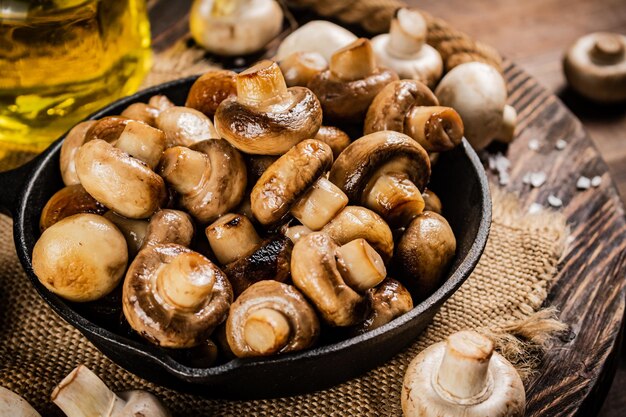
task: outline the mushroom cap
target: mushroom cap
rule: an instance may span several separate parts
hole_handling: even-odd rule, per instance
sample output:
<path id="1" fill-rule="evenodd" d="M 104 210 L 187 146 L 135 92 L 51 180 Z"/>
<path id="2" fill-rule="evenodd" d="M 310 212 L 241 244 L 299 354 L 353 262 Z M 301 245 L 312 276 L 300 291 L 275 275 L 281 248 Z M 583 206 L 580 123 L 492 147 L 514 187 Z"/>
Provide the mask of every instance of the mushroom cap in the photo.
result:
<path id="1" fill-rule="evenodd" d="M 327 68 L 328 64 L 322 55 L 316 52 L 295 52 L 284 59 L 282 59 L 279 63 L 280 68 L 284 76 L 287 86 L 306 86 L 311 79 L 319 73 Z"/>
<path id="2" fill-rule="evenodd" d="M 40 218 L 40 230 L 43 232 L 49 227 L 61 220 L 74 214 L 83 213 L 103 214 L 107 209 L 87 192 L 81 184 L 74 184 L 63 188 L 55 193 L 47 202 L 42 211 Z"/>
<path id="3" fill-rule="evenodd" d="M 130 105 L 124 110 L 122 111 L 121 116 L 137 121 L 140 121 L 149 125 L 149 126 L 156 127 L 156 119 L 161 111 L 157 108 L 144 103 L 137 102 Z"/>
<path id="4" fill-rule="evenodd" d="M 334 159 L 336 159 L 339 155 L 351 142 L 351 140 L 347 133 L 340 129 L 336 127 L 332 126 L 321 126 L 314 138 L 315 139 L 323 142 L 329 145 L 333 152 Z"/>
<path id="5" fill-rule="evenodd" d="M 434 212 L 441 215 L 442 213 L 442 203 L 438 196 L 430 189 L 426 189 L 422 194 L 425 204 L 424 211 L 429 211 Z"/>
<path id="6" fill-rule="evenodd" d="M 251 192 L 251 205 L 254 216 L 260 223 L 267 225 L 275 222 L 282 218 L 290 209 L 293 204 L 329 169 L 333 161 L 333 153 L 331 148 L 324 143 L 313 139 L 309 139 L 298 143 L 268 167 L 256 183 Z"/>
<path id="7" fill-rule="evenodd" d="M 455 67 L 445 75 L 437 87 L 435 93 L 441 105 L 451 107 L 457 111 L 462 118 L 465 136 L 475 149 L 481 149 L 488 145 L 500 132 L 503 122 L 503 114 L 507 98 L 507 91 L 506 84 L 500 73 L 492 66 L 478 62 L 469 62 Z"/>
<path id="8" fill-rule="evenodd" d="M 290 331 L 287 343 L 276 354 L 291 352 L 305 349 L 309 347 L 316 341 L 320 331 L 318 319 L 314 310 L 304 297 L 295 287 L 275 281 L 270 280 L 255 283 L 243 292 L 232 305 L 226 324 L 226 334 L 229 346 L 238 357 L 259 356 L 246 342 L 244 335 L 244 330 L 247 319 L 255 312 L 264 309 L 269 309 L 279 312 L 288 320 Z"/>
<path id="9" fill-rule="evenodd" d="M 91 120 L 79 123 L 70 130 L 63 141 L 60 153 L 60 165 L 62 178 L 65 185 L 72 185 L 80 183 L 75 167 L 75 155 L 77 151 L 83 144 L 86 138 L 86 134 L 96 121 Z"/>
<path id="10" fill-rule="evenodd" d="M 158 209 L 167 197 L 167 193 L 163 179 L 149 168 L 146 164 L 132 157 L 103 140 L 95 139 L 84 144 L 78 151 L 75 158 L 77 173 L 81 183 L 87 192 L 104 205 L 117 213 L 129 218 L 147 218 Z"/>
<path id="11" fill-rule="evenodd" d="M 121 116 L 108 116 L 98 120 L 89 128 L 85 134 L 85 143 L 96 139 L 103 140 L 109 143 L 113 143 L 117 140 L 124 130 L 127 123 L 131 121 L 129 118 Z"/>
<path id="12" fill-rule="evenodd" d="M 103 217 L 112 222 L 120 231 L 126 240 L 129 253 L 129 259 L 133 259 L 141 248 L 145 237 L 148 225 L 148 221 L 144 219 L 129 219 L 119 215 L 110 210 L 103 214 Z"/>
<path id="13" fill-rule="evenodd" d="M 333 53 L 339 49 L 344 47 L 358 39 L 355 35 L 343 27 L 328 21 L 318 20 L 314 20 L 300 27 L 287 36 L 281 43 L 277 51 L 275 59 L 281 61 L 296 52 L 316 52 L 323 56 L 326 61 L 329 61 Z"/>
<path id="14" fill-rule="evenodd" d="M 161 244 L 142 249 L 130 265 L 124 281 L 123 294 L 123 308 L 124 314 L 132 328 L 145 338 L 158 346 L 177 348 L 196 346 L 208 338 L 215 328 L 226 319 L 230 305 L 233 299 L 232 288 L 225 274 L 210 261 L 198 253 L 178 244 Z M 182 274 L 188 273 L 209 278 L 213 283 L 211 292 L 199 306 L 189 309 L 182 308 L 172 305 L 159 294 L 157 281 L 160 271 L 166 264 L 170 264 L 178 257 L 184 255 L 191 258 L 187 270 L 178 271 Z"/>
<path id="15" fill-rule="evenodd" d="M 427 211 L 415 218 L 409 225 L 399 241 L 396 249 L 395 258 L 400 273 L 399 277 L 418 299 L 426 298 L 439 284 L 450 263 L 454 257 L 456 250 L 456 240 L 453 232 L 445 218 L 437 213 Z"/>
<path id="16" fill-rule="evenodd" d="M 206 115 L 199 111 L 192 108 L 179 106 L 175 106 L 162 111 L 156 119 L 156 126 L 164 132 L 166 136 L 167 147 L 177 146 L 180 145 L 189 147 L 198 142 L 210 139 L 219 139 L 220 137 L 212 122 Z"/>
<path id="17" fill-rule="evenodd" d="M 182 211 L 170 209 L 162 209 L 153 214 L 149 221 L 143 241 L 142 248 L 153 246 L 159 244 L 173 243 L 189 247 L 193 239 L 195 232 L 195 227 L 190 215 Z"/>
<path id="18" fill-rule="evenodd" d="M 413 80 L 399 80 L 390 83 L 383 88 L 376 96 L 368 109 L 364 124 L 364 134 L 369 134 L 373 132 L 385 130 L 390 130 L 398 132 L 404 132 L 405 126 L 405 121 L 411 109 L 416 106 L 439 106 L 438 100 L 434 93 L 429 89 L 427 85 L 419 81 Z"/>
<path id="19" fill-rule="evenodd" d="M 291 269 L 292 279 L 297 288 L 301 291 L 313 302 L 323 319 L 332 326 L 349 326 L 357 324 L 364 319 L 367 307 L 366 298 L 355 291 L 346 284 L 338 269 L 335 253 L 339 246 L 325 233 L 315 232 L 302 237 L 294 246 L 291 261 Z"/>
<path id="20" fill-rule="evenodd" d="M 626 100 L 626 36 L 616 33 L 596 32 L 581 37 L 567 50 L 563 63 L 564 71 L 570 85 L 583 96 L 596 101 L 608 103 Z"/>
<path id="21" fill-rule="evenodd" d="M 246 165 L 248 174 L 248 184 L 255 184 L 262 175 L 279 157 L 274 155 L 253 155 L 245 154 L 244 157 L 246 161 Z"/>
<path id="22" fill-rule="evenodd" d="M 199 111 L 212 119 L 220 103 L 225 99 L 237 95 L 236 84 L 236 73 L 229 70 L 213 70 L 205 73 L 196 80 L 191 87 L 186 100 L 185 106 Z"/>
<path id="23" fill-rule="evenodd" d="M 341 188 L 353 203 L 360 204 L 365 198 L 364 192 L 372 176 L 388 168 L 393 172 L 402 172 L 406 174 L 409 180 L 417 186 L 420 190 L 424 190 L 430 178 L 430 162 L 427 152 L 415 141 L 405 134 L 392 131 L 378 131 L 365 136 L 351 143 L 339 156 L 331 168 L 329 180 Z"/>
<path id="24" fill-rule="evenodd" d="M 409 311 L 413 308 L 413 301 L 410 293 L 400 282 L 392 278 L 386 278 L 380 285 L 367 291 L 370 304 L 370 310 L 366 319 L 358 326 L 359 332 L 363 332 L 373 330 L 386 324 Z"/>
<path id="25" fill-rule="evenodd" d="M 63 219 L 46 229 L 35 244 L 32 255 L 33 270 L 42 284 L 50 291 L 70 301 L 83 302 L 96 300 L 111 292 L 117 285 L 123 276 L 128 260 L 128 252 L 126 240 L 113 223 L 101 216 L 87 213 L 81 213 Z"/>

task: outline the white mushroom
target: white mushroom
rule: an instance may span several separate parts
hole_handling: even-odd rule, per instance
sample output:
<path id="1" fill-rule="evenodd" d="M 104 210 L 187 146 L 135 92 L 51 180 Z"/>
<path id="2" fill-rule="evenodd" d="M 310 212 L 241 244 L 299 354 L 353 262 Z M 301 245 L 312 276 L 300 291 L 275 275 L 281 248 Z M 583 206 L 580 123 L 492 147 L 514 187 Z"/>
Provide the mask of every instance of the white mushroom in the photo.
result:
<path id="1" fill-rule="evenodd" d="M 0 386 L 0 416 L 21 417 L 41 417 L 37 411 L 31 407 L 29 403 L 20 396 L 9 390 Z"/>
<path id="2" fill-rule="evenodd" d="M 495 352 L 491 340 L 473 331 L 462 331 L 451 335 L 445 342 L 436 343 L 423 351 L 409 364 L 404 380 L 401 397 L 403 413 L 405 417 L 436 417 L 440 416 L 487 417 L 523 417 L 525 408 L 525 394 L 523 384 L 515 368 L 504 358 Z"/>
<path id="3" fill-rule="evenodd" d="M 275 59 L 281 61 L 296 52 L 316 52 L 322 55 L 326 61 L 329 61 L 334 52 L 348 45 L 358 39 L 355 35 L 343 27 L 327 21 L 317 20 L 308 23 L 300 27 L 285 38 L 278 49 Z"/>
<path id="4" fill-rule="evenodd" d="M 281 32 L 283 21 L 283 12 L 279 4 L 274 0 L 196 0 L 193 4 L 190 15 L 190 31 L 196 42 L 212 53 L 229 56 L 234 56 L 250 54 L 260 50 Z"/>
<path id="5" fill-rule="evenodd" d="M 386 34 L 382 34 L 372 38 L 372 45 L 380 65 L 389 67 L 397 72 L 401 79 L 415 79 L 423 82 L 433 89 L 443 73 L 443 61 L 437 50 L 425 43 L 427 32 L 427 23 L 419 11 L 405 8 L 399 10 L 391 23 L 390 32 Z"/>
<path id="6" fill-rule="evenodd" d="M 599 102 L 614 102 L 626 100 L 626 36 L 615 33 L 603 33 L 599 32 L 589 34 L 578 39 L 568 50 L 563 61 L 564 71 L 570 85 L 583 96 Z"/>
<path id="7" fill-rule="evenodd" d="M 463 121 L 465 136 L 475 149 L 481 149 L 487 146 L 493 139 L 500 139 L 506 142 L 513 140 L 516 120 L 516 111 L 510 106 L 506 105 L 507 93 L 505 81 L 497 70 L 489 65 L 477 62 L 471 62 L 457 66 L 445 75 L 435 91 L 441 105 L 454 108 L 460 115 Z"/>
<path id="8" fill-rule="evenodd" d="M 51 399 L 63 412 L 68 417 L 88 417 L 92 416 L 107 417 L 170 417 L 171 415 L 155 396 L 145 391 L 128 391 L 117 395 L 107 387 L 101 379 L 84 365 L 79 365 L 57 385 L 51 395 Z"/>

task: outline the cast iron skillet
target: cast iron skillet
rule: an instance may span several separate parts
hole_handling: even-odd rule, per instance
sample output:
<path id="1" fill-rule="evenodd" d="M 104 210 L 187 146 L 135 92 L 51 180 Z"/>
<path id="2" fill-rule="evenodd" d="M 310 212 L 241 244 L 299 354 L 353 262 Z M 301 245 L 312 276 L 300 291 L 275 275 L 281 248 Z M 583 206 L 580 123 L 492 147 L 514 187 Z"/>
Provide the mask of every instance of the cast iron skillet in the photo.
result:
<path id="1" fill-rule="evenodd" d="M 445 283 L 427 299 L 416 305 L 413 310 L 378 329 L 360 336 L 301 352 L 265 359 L 238 359 L 206 369 L 188 367 L 175 360 L 164 350 L 95 323 L 82 314 L 81 306 L 64 301 L 44 288 L 33 273 L 31 262 L 32 249 L 39 235 L 38 224 L 41 210 L 51 195 L 62 187 L 59 169 L 59 156 L 62 137 L 34 160 L 19 169 L 0 174 L 0 206 L 12 214 L 14 221 L 14 236 L 17 253 L 26 273 L 41 296 L 60 316 L 79 330 L 103 353 L 122 367 L 153 382 L 176 389 L 212 396 L 236 398 L 264 398 L 290 395 L 326 388 L 358 375 L 386 361 L 415 339 L 431 320 L 443 302 L 452 295 L 469 275 L 477 263 L 486 243 L 491 221 L 491 204 L 486 174 L 477 156 L 466 140 L 453 151 L 443 154 L 434 169 L 430 187 L 439 195 L 443 203 L 445 214 L 457 238 L 457 253 Z M 179 105 L 183 105 L 189 89 L 196 77 L 191 77 L 153 87 L 118 101 L 93 115 L 91 119 L 118 114 L 132 102 L 146 102 L 153 94 L 164 94 Z"/>

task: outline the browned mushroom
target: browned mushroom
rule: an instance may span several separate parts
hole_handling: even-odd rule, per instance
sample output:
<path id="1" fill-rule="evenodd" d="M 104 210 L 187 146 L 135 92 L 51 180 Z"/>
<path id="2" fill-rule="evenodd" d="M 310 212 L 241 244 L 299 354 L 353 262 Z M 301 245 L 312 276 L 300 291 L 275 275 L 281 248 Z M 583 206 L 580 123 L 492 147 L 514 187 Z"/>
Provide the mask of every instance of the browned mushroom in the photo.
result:
<path id="1" fill-rule="evenodd" d="M 441 201 L 437 195 L 430 189 L 426 189 L 422 194 L 423 199 L 425 204 L 424 211 L 430 211 L 434 212 L 438 214 L 442 214 L 442 205 Z"/>
<path id="2" fill-rule="evenodd" d="M 436 213 L 427 211 L 415 218 L 407 228 L 398 244 L 395 255 L 395 261 L 402 281 L 419 300 L 423 299 L 430 295 L 438 285 L 454 257 L 456 250 L 456 240 L 453 232 L 445 218 Z"/>
<path id="3" fill-rule="evenodd" d="M 65 138 L 62 145 L 60 153 L 60 168 L 63 181 L 65 185 L 72 185 L 81 183 L 75 169 L 75 155 L 78 149 L 82 146 L 85 141 L 87 132 L 97 121 L 86 121 L 78 124 L 71 129 Z"/>
<path id="4" fill-rule="evenodd" d="M 251 222 L 245 215 L 229 213 L 224 215 L 219 218 L 205 229 L 206 235 L 212 250 L 220 264 L 225 265 L 251 254 L 261 245 L 262 241 Z"/>
<path id="5" fill-rule="evenodd" d="M 147 164 L 153 171 L 157 165 L 166 147 L 166 140 L 164 132 L 156 128 L 154 128 L 142 122 L 131 120 L 126 123 L 122 132 L 114 143 L 115 147 L 122 150 L 131 156 L 140 160 Z"/>
<path id="6" fill-rule="evenodd" d="M 191 87 L 186 100 L 185 106 L 198 110 L 207 116 L 213 118 L 219 104 L 227 98 L 236 96 L 236 73 L 229 70 L 212 70 L 207 72 L 198 78 Z"/>
<path id="7" fill-rule="evenodd" d="M 358 239 L 340 247 L 327 235 L 323 233 L 315 232 L 302 237 L 294 246 L 291 261 L 291 273 L 294 284 L 314 303 L 324 320 L 332 326 L 350 326 L 361 322 L 365 317 L 367 307 L 366 298 L 362 293 L 380 283 L 386 277 L 386 270 L 382 259 L 374 249 L 362 239 Z"/>
<path id="8" fill-rule="evenodd" d="M 63 298 L 77 302 L 83 302 L 96 300 L 111 292 L 122 279 L 128 260 L 128 249 L 124 237 L 113 223 L 101 216 L 88 213 L 80 213 L 63 219 L 51 226 L 43 232 L 33 249 L 32 258 L 33 270 L 40 281 L 47 289 Z"/>
<path id="9" fill-rule="evenodd" d="M 236 207 L 243 199 L 246 186 L 246 169 L 244 161 L 240 153 L 225 141 L 218 139 L 213 139 L 197 143 L 190 148 L 178 146 L 170 148 L 163 153 L 160 169 L 160 173 L 173 190 L 177 191 L 179 204 L 201 223 L 211 222 Z"/>
<path id="10" fill-rule="evenodd" d="M 387 278 L 379 285 L 368 292 L 370 307 L 367 318 L 357 326 L 357 333 L 373 330 L 386 324 L 409 311 L 413 308 L 413 302 L 410 292 L 398 281 L 391 278 Z"/>
<path id="11" fill-rule="evenodd" d="M 232 305 L 226 324 L 226 332 L 228 343 L 233 353 L 239 357 L 265 356 L 302 350 L 311 346 L 317 339 L 319 332 L 319 322 L 314 310 L 300 292 L 292 286 L 274 281 L 264 281 L 254 284 L 242 293 Z"/>
<path id="12" fill-rule="evenodd" d="M 182 211 L 169 209 L 164 209 L 158 211 L 151 217 L 143 238 L 142 248 L 154 246 L 160 244 L 173 243 L 189 247 L 195 234 L 195 227 L 191 218 L 188 214 Z"/>
<path id="13" fill-rule="evenodd" d="M 336 159 L 341 152 L 351 143 L 350 138 L 345 132 L 338 128 L 331 126 L 321 126 L 318 132 L 315 136 L 314 139 L 318 140 L 325 143 L 330 146 L 333 152 L 334 159 Z"/>
<path id="14" fill-rule="evenodd" d="M 156 119 L 156 126 L 165 133 L 167 147 L 180 146 L 185 146 L 189 147 L 196 143 L 210 139 L 219 139 L 220 137 L 209 117 L 196 109 L 185 107 L 175 106 L 162 111 Z"/>
<path id="15" fill-rule="evenodd" d="M 85 134 L 85 143 L 97 139 L 106 141 L 106 142 L 114 144 L 124 130 L 127 123 L 131 121 L 129 118 L 121 116 L 108 116 L 98 120 L 89 128 Z"/>
<path id="16" fill-rule="evenodd" d="M 342 209 L 347 205 L 348 201 L 342 191 L 324 177 L 331 165 L 333 159 L 331 147 L 317 140 L 309 139 L 299 143 L 282 156 L 268 168 L 254 186 L 251 193 L 251 205 L 253 214 L 258 221 L 265 225 L 275 223 L 290 211 L 303 224 L 312 230 L 319 230 Z"/>
<path id="17" fill-rule="evenodd" d="M 334 121 L 351 122 L 361 121 L 375 96 L 389 83 L 398 79 L 397 74 L 391 70 L 377 66 L 375 58 L 370 42 L 366 39 L 361 38 L 334 53 L 330 61 L 329 69 L 320 73 L 310 81 L 308 86 L 318 97 L 322 105 L 324 116 Z"/>
<path id="18" fill-rule="evenodd" d="M 424 202 L 421 194 L 430 178 L 430 163 L 427 152 L 415 141 L 404 134 L 391 131 L 380 131 L 365 136 L 355 141 L 342 152 L 331 168 L 329 179 L 346 193 L 352 203 L 365 206 L 382 216 L 391 225 L 400 227 L 409 223 L 413 218 L 421 213 L 424 207 Z"/>
<path id="19" fill-rule="evenodd" d="M 149 222 L 143 219 L 128 219 L 115 213 L 115 212 L 108 210 L 103 216 L 114 224 L 120 231 L 126 240 L 129 254 L 129 259 L 133 259 L 141 248 L 144 241 Z"/>
<path id="20" fill-rule="evenodd" d="M 78 213 L 86 213 L 103 214 L 107 209 L 97 201 L 79 184 L 75 184 L 63 188 L 54 194 L 48 201 L 41 212 L 40 221 L 40 229 L 42 232 L 52 225 L 65 218 Z"/>
<path id="21" fill-rule="evenodd" d="M 233 299 L 232 289 L 226 275 L 210 261 L 198 253 L 178 244 L 163 244 L 144 248 L 137 256 L 129 268 L 124 281 L 123 294 L 123 310 L 126 318 L 133 329 L 149 341 L 162 347 L 183 348 L 195 346 L 206 340 L 215 328 L 226 319 L 229 307 Z"/>
<path id="22" fill-rule="evenodd" d="M 463 136 L 463 122 L 457 112 L 453 108 L 439 106 L 438 101 L 433 92 L 424 84 L 415 80 L 400 80 L 389 84 L 376 96 L 368 110 L 364 126 L 364 133 L 368 134 L 376 131 L 391 130 L 407 134 L 419 143 L 429 152 L 441 152 L 451 149 L 459 144 Z"/>
<path id="23" fill-rule="evenodd" d="M 306 87 L 312 78 L 326 69 L 328 65 L 327 62 L 322 55 L 316 52 L 295 52 L 279 62 L 279 65 L 288 87 L 299 86 Z"/>
<path id="24" fill-rule="evenodd" d="M 296 226 L 291 226 L 284 230 L 284 235 L 290 239 L 294 244 L 303 237 L 313 232 L 307 227 L 303 225 L 294 225 Z"/>
<path id="25" fill-rule="evenodd" d="M 245 155 L 246 164 L 248 171 L 248 185 L 254 185 L 266 170 L 270 166 L 278 159 L 278 156 L 270 155 Z"/>
<path id="26" fill-rule="evenodd" d="M 173 102 L 169 100 L 167 96 L 163 95 L 157 95 L 153 96 L 149 99 L 148 104 L 149 105 L 156 108 L 161 112 L 175 106 Z"/>
<path id="27" fill-rule="evenodd" d="M 263 61 L 237 75 L 237 96 L 226 99 L 218 106 L 215 116 L 215 126 L 220 135 L 238 149 L 249 154 L 274 155 L 281 155 L 302 140 L 313 137 L 321 125 L 322 113 L 319 101 L 309 89 L 302 87 L 287 87 L 280 69 L 276 63 L 269 61 Z"/>
<path id="28" fill-rule="evenodd" d="M 144 162 L 132 157 L 123 151 L 100 139 L 94 139 L 84 144 L 78 151 L 75 158 L 77 174 L 85 190 L 97 200 L 110 209 L 128 218 L 147 218 L 159 208 L 165 201 L 167 193 L 163 179 L 149 168 Z"/>
<path id="29" fill-rule="evenodd" d="M 143 122 L 153 127 L 156 127 L 156 119 L 161 111 L 157 108 L 144 103 L 137 102 L 130 105 L 124 110 L 122 111 L 121 116 L 134 120 Z"/>

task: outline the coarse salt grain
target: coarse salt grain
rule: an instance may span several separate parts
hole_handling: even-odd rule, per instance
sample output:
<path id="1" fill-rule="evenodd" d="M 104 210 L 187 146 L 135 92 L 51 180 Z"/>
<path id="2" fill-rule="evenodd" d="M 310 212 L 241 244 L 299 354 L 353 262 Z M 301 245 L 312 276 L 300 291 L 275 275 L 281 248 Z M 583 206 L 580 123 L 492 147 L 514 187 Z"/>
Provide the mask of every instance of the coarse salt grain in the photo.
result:
<path id="1" fill-rule="evenodd" d="M 530 174 L 530 183 L 534 188 L 538 188 L 542 186 L 546 181 L 547 175 L 543 172 L 534 172 Z"/>
<path id="2" fill-rule="evenodd" d="M 584 176 L 581 176 L 577 181 L 576 185 L 577 189 L 582 190 L 586 190 L 590 188 L 591 186 L 591 179 L 588 178 Z"/>
<path id="3" fill-rule="evenodd" d="M 596 176 L 591 179 L 591 186 L 593 186 L 595 188 L 599 187 L 601 185 L 602 181 L 602 177 L 598 176 Z"/>
<path id="4" fill-rule="evenodd" d="M 542 211 L 543 210 L 543 206 L 541 204 L 537 203 L 533 203 L 529 206 L 528 213 L 530 214 L 534 214 Z"/>
<path id="5" fill-rule="evenodd" d="M 567 146 L 567 142 L 565 140 L 561 139 L 560 139 L 556 142 L 555 147 L 558 150 L 563 150 Z"/>
<path id="6" fill-rule="evenodd" d="M 540 147 L 540 143 L 539 140 L 535 139 L 531 139 L 528 143 L 528 147 L 529 149 L 534 151 L 538 151 Z"/>
<path id="7" fill-rule="evenodd" d="M 551 193 L 548 197 L 548 202 L 550 206 L 557 208 L 561 207 L 563 204 L 562 200 L 552 194 Z"/>

